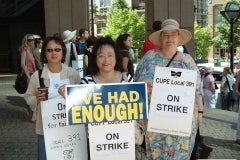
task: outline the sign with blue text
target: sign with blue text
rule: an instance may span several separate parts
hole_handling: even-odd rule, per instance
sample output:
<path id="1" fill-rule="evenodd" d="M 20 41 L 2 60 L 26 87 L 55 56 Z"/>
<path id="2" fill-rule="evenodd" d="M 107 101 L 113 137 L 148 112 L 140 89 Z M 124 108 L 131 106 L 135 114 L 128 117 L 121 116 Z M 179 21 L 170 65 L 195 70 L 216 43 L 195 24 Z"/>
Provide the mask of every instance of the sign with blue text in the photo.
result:
<path id="1" fill-rule="evenodd" d="M 67 121 L 69 125 L 76 124 L 81 124 L 96 123 L 117 121 L 138 120 L 147 118 L 148 109 L 146 84 L 142 82 L 135 83 L 125 83 L 103 84 L 98 84 L 76 85 L 66 85 L 66 101 Z"/>
<path id="2" fill-rule="evenodd" d="M 88 160 L 87 143 L 87 139 L 85 125 L 78 125 L 66 126 L 66 110 L 65 101 L 62 97 L 61 99 L 54 99 L 46 101 L 41 102 L 42 119 L 43 125 L 45 144 L 46 149 L 47 159 L 52 160 Z"/>
<path id="3" fill-rule="evenodd" d="M 148 127 L 148 131 L 168 134 L 184 136 L 190 136 L 192 123 L 192 119 L 195 100 L 195 96 L 197 76 L 197 71 L 176 68 L 164 67 L 156 67 L 155 72 L 153 84 L 153 88 L 151 98 L 149 114 Z"/>

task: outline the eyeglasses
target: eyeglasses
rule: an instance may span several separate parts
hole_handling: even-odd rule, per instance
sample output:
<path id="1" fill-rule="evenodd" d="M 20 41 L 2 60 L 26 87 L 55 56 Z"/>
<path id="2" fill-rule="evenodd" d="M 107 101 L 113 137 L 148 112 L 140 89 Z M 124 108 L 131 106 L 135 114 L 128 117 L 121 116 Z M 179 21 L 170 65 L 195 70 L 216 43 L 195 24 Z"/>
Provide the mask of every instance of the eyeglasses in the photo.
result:
<path id="1" fill-rule="evenodd" d="M 34 39 L 27 39 L 28 42 L 30 42 L 34 41 Z"/>
<path id="2" fill-rule="evenodd" d="M 46 49 L 46 52 L 50 53 L 51 52 L 52 54 L 53 50 L 55 52 L 59 52 L 63 50 L 60 48 L 56 48 L 54 49 Z"/>

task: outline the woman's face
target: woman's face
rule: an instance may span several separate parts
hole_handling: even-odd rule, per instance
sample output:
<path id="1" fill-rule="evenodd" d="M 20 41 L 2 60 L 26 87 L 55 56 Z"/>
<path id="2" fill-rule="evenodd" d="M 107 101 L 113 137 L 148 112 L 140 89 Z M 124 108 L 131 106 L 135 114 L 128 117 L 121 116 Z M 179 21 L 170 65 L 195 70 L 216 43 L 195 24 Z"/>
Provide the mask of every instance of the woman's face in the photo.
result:
<path id="1" fill-rule="evenodd" d="M 61 63 L 61 61 L 63 57 L 63 53 L 61 45 L 56 43 L 56 42 L 52 40 L 51 42 L 50 40 L 46 47 L 45 54 L 46 52 L 46 58 L 48 62 L 48 64 L 57 64 Z"/>
<path id="2" fill-rule="evenodd" d="M 106 72 L 113 71 L 116 64 L 116 57 L 115 52 L 112 46 L 108 45 L 103 45 L 102 47 L 98 49 L 97 53 L 96 62 L 99 69 L 99 71 L 104 72 Z"/>
<path id="3" fill-rule="evenodd" d="M 27 45 L 30 47 L 34 47 L 34 37 L 33 36 L 29 36 L 27 39 Z"/>
<path id="4" fill-rule="evenodd" d="M 163 48 L 168 47 L 170 47 L 177 48 L 179 41 L 179 32 L 176 30 L 166 30 L 168 31 L 163 31 L 160 36 L 161 47 Z"/>
<path id="5" fill-rule="evenodd" d="M 132 43 L 132 37 L 128 37 L 124 42 L 124 43 L 127 48 L 131 48 L 133 46 Z"/>

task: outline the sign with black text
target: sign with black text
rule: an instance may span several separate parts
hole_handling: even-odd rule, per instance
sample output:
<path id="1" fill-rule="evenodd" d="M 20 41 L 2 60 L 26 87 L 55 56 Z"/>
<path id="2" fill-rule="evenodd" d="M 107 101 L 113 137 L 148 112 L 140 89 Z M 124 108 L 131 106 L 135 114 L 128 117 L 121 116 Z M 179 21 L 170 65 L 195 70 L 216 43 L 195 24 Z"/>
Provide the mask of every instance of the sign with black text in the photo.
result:
<path id="1" fill-rule="evenodd" d="M 184 69 L 165 67 L 156 67 L 154 76 L 153 87 L 151 98 L 149 115 L 148 126 L 148 131 L 168 134 L 184 136 L 190 136 L 192 123 L 192 119 L 195 100 L 195 95 L 197 76 L 197 71 Z"/>
<path id="2" fill-rule="evenodd" d="M 87 141 L 85 125 L 77 125 L 67 126 L 66 123 L 66 110 L 65 101 L 62 97 L 62 99 L 54 99 L 46 101 L 41 102 L 41 106 L 43 125 L 44 134 L 47 159 L 52 160 L 88 160 L 87 145 Z"/>
<path id="3" fill-rule="evenodd" d="M 135 150 L 134 123 L 131 119 L 130 121 L 107 122 L 99 123 L 94 123 L 88 124 L 89 131 L 89 135 L 90 153 L 91 160 L 135 160 Z"/>
<path id="4" fill-rule="evenodd" d="M 91 160 L 135 160 L 135 152 L 134 125 L 133 120 L 147 119 L 148 110 L 147 99 L 146 84 L 142 82 L 138 82 L 136 83 L 123 83 L 101 84 L 73 85 L 66 85 L 66 91 L 67 117 L 69 125 L 82 124 L 88 124 L 90 153 Z"/>

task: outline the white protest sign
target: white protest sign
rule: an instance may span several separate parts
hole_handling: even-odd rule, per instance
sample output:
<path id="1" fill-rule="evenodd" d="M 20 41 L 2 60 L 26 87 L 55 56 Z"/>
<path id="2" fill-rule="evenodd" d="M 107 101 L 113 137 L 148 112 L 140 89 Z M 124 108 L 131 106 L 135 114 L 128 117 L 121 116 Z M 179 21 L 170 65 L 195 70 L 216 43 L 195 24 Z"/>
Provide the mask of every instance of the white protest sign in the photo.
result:
<path id="1" fill-rule="evenodd" d="M 73 60 L 72 63 L 72 68 L 73 68 L 79 72 L 80 77 L 83 77 L 84 73 L 84 55 L 78 55 L 78 59 L 77 60 Z"/>
<path id="2" fill-rule="evenodd" d="M 134 128 L 134 124 L 132 120 L 128 121 L 122 121 L 97 123 L 93 123 L 88 125 L 89 131 L 89 141 L 90 146 L 91 160 L 135 160 L 135 145 Z"/>
<path id="3" fill-rule="evenodd" d="M 41 107 L 43 124 L 45 143 L 47 158 L 49 160 L 88 160 L 87 145 L 87 143 L 85 125 L 76 125 L 66 126 L 66 121 L 65 100 L 63 99 L 54 99 L 42 102 L 41 103 Z"/>
<path id="4" fill-rule="evenodd" d="M 176 68 L 164 67 L 156 67 L 155 72 L 153 84 L 153 88 L 151 98 L 149 115 L 148 126 L 148 131 L 168 134 L 184 136 L 190 136 L 191 131 L 193 111 L 195 100 L 195 92 L 196 88 L 197 72 L 193 70 L 189 70 Z"/>

